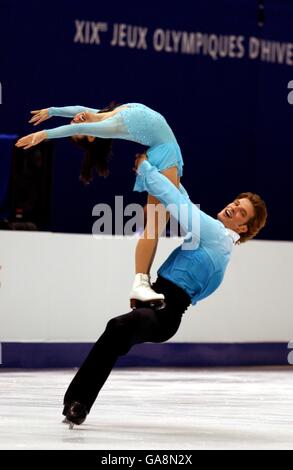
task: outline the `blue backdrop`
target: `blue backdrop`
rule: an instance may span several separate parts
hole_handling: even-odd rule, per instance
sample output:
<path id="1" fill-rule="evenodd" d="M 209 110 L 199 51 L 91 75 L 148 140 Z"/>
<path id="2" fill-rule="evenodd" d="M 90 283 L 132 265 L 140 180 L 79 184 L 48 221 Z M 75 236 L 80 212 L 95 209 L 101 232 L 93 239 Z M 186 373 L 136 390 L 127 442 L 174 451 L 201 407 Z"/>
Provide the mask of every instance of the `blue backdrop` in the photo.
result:
<path id="1" fill-rule="evenodd" d="M 214 215 L 239 192 L 248 190 L 258 192 L 267 202 L 269 213 L 268 223 L 260 238 L 293 240 L 293 215 L 291 198 L 292 178 L 292 130 L 293 107 L 288 102 L 288 83 L 293 77 L 293 5 L 291 1 L 265 0 L 265 26 L 258 26 L 258 2 L 254 0 L 203 0 L 162 4 L 158 2 L 117 1 L 97 2 L 88 0 L 64 2 L 0 0 L 0 80 L 1 84 L 0 133 L 24 135 L 33 131 L 28 122 L 30 109 L 77 104 L 103 108 L 111 99 L 120 102 L 141 102 L 163 113 L 173 129 L 183 152 L 185 164 L 183 182 L 194 202 L 200 203 L 203 210 Z M 97 179 L 91 187 L 84 188 L 78 179 L 81 156 L 67 140 L 55 140 L 54 177 L 52 200 L 52 230 L 67 232 L 91 232 L 93 222 L 92 209 L 97 202 L 114 203 L 114 195 L 124 195 L 126 203 L 144 201 L 146 196 L 132 192 L 134 177 L 132 170 L 134 153 L 141 148 L 134 143 L 115 141 L 111 176 L 107 180 Z M 62 122 L 55 117 L 40 128 L 54 127 Z M 118 26 L 120 33 L 119 45 L 112 37 Z"/>

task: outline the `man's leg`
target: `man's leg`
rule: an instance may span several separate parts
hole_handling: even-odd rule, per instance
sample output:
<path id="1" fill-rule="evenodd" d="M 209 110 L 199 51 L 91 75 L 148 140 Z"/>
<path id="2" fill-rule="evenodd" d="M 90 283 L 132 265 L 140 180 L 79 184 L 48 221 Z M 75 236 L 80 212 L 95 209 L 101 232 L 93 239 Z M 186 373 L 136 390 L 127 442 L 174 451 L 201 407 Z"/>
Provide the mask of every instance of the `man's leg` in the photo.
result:
<path id="1" fill-rule="evenodd" d="M 157 311 L 150 308 L 139 308 L 127 314 L 116 317 L 109 321 L 105 330 L 90 352 L 88 356 L 73 379 L 64 397 L 64 404 L 70 404 L 73 400 L 84 404 L 89 412 L 98 394 L 108 377 L 118 357 L 127 353 L 133 345 L 145 342 L 163 342 L 170 338 L 176 333 L 181 321 L 181 313 L 176 313 L 167 308 Z"/>

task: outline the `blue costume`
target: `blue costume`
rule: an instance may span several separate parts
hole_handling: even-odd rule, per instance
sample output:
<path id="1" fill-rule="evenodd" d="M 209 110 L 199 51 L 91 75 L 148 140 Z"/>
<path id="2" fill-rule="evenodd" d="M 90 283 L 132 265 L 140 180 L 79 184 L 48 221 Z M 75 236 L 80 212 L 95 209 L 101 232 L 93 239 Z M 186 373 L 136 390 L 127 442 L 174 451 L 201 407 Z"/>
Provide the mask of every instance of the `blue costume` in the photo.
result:
<path id="1" fill-rule="evenodd" d="M 174 135 L 170 127 L 164 117 L 159 113 L 142 104 L 136 103 L 128 103 L 120 106 L 122 109 L 113 116 L 99 122 L 71 124 L 52 129 L 46 130 L 48 139 L 66 137 L 76 135 L 85 135 L 103 138 L 114 138 L 132 141 L 149 147 L 147 154 L 149 162 L 160 171 L 177 165 L 178 175 L 181 178 L 183 171 L 183 161 L 180 148 Z M 49 108 L 49 116 L 53 116 L 74 117 L 77 113 L 84 112 L 98 113 L 99 109 L 88 108 L 80 106 L 59 107 L 53 107 Z M 134 190 L 142 192 L 146 190 L 141 177 L 137 175 Z"/>
<path id="2" fill-rule="evenodd" d="M 233 246 L 240 238 L 238 234 L 232 230 L 225 227 L 222 222 L 206 214 L 190 201 L 187 193 L 177 189 L 169 180 L 146 160 L 139 165 L 138 172 L 147 191 L 159 200 L 167 208 L 170 213 L 180 224 L 188 235 L 192 235 L 197 241 L 193 249 L 185 249 L 191 237 L 187 237 L 183 244 L 174 250 L 160 268 L 158 274 L 184 290 L 190 297 L 193 305 L 208 296 L 216 290 L 222 282 L 227 265 L 230 259 Z"/>

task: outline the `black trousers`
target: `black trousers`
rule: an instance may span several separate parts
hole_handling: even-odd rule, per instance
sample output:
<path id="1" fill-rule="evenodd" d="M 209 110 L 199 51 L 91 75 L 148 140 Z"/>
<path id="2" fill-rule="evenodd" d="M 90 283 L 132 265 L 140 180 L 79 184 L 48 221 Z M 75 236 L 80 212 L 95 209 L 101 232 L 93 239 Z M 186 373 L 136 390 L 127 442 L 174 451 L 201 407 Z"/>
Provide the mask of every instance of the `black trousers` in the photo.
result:
<path id="1" fill-rule="evenodd" d="M 153 285 L 153 289 L 165 295 L 166 305 L 163 309 L 157 310 L 153 308 L 143 307 L 135 309 L 128 313 L 111 319 L 108 323 L 104 332 L 95 344 L 84 362 L 76 374 L 65 393 L 64 404 L 76 401 L 82 403 L 90 410 L 98 394 L 108 377 L 119 356 L 127 354 L 133 345 L 145 342 L 163 342 L 171 338 L 177 331 L 181 322 L 182 315 L 190 303 L 190 298 L 183 290 L 169 281 L 159 276 L 157 280 Z"/>

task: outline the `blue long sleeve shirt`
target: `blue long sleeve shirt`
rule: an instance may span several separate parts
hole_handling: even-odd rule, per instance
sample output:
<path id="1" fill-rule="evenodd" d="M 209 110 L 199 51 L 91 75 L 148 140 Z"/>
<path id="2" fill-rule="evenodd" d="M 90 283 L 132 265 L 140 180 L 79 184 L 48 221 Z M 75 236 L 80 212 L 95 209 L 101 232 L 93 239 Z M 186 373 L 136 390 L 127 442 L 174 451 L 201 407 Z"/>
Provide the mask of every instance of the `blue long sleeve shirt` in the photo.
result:
<path id="1" fill-rule="evenodd" d="M 83 112 L 99 113 L 99 109 L 87 107 L 79 105 L 73 105 L 75 106 L 56 107 L 52 107 L 48 108 L 48 114 L 50 117 L 54 116 L 65 117 L 69 117 L 67 118 L 73 117 L 77 114 Z"/>
<path id="2" fill-rule="evenodd" d="M 146 160 L 138 167 L 138 174 L 144 179 L 144 183 L 149 193 L 156 197 L 166 207 L 170 213 L 179 223 L 187 235 L 182 245 L 175 249 L 159 269 L 157 273 L 182 288 L 190 297 L 193 305 L 213 293 L 221 285 L 234 243 L 240 238 L 237 233 L 225 227 L 223 223 L 211 217 L 199 209 L 197 205 L 193 204 L 182 186 L 178 189 L 163 175 Z"/>

